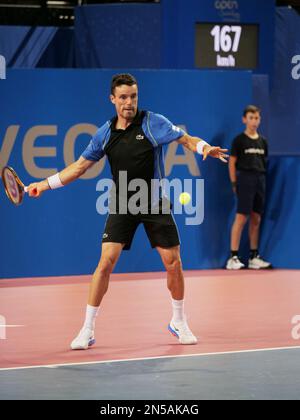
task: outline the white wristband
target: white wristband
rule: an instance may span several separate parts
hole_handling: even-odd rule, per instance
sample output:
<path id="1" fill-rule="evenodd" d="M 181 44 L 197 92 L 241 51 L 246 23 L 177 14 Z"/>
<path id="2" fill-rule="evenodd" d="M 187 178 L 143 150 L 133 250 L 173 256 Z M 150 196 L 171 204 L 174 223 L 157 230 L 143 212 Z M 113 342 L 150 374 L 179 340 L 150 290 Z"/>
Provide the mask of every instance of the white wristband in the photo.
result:
<path id="1" fill-rule="evenodd" d="M 198 142 L 196 148 L 197 146 L 197 150 L 198 154 L 204 155 L 203 154 L 203 152 L 204 146 L 208 145 L 208 143 L 202 140 Z"/>
<path id="2" fill-rule="evenodd" d="M 48 183 L 50 187 L 50 189 L 55 189 L 60 188 L 64 186 L 61 181 L 59 175 L 59 173 L 56 174 L 47 178 Z"/>

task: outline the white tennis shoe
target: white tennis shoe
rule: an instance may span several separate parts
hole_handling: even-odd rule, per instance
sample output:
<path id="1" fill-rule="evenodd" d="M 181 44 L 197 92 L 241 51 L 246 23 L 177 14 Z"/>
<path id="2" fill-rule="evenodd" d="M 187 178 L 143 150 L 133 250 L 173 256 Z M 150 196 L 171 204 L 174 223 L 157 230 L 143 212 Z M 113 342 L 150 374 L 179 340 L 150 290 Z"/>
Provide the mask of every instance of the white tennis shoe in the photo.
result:
<path id="1" fill-rule="evenodd" d="M 173 319 L 168 326 L 168 330 L 176 337 L 178 338 L 180 343 L 185 345 L 189 345 L 196 344 L 198 340 L 197 339 L 193 334 L 190 329 L 186 321 L 187 320 L 185 320 L 178 322 L 179 321 L 174 322 Z"/>
<path id="2" fill-rule="evenodd" d="M 71 345 L 71 349 L 74 350 L 85 350 L 92 346 L 94 343 L 95 345 L 94 333 L 91 329 L 87 328 L 82 328 L 77 337 L 72 341 Z"/>
<path id="3" fill-rule="evenodd" d="M 267 269 L 272 268 L 271 263 L 264 261 L 258 254 L 258 256 L 252 259 L 249 259 L 248 268 L 251 269 L 257 269 L 255 270 L 263 269 Z"/>
<path id="4" fill-rule="evenodd" d="M 246 266 L 240 261 L 238 256 L 235 256 L 231 258 L 227 261 L 226 269 L 229 270 L 240 270 L 244 268 Z"/>

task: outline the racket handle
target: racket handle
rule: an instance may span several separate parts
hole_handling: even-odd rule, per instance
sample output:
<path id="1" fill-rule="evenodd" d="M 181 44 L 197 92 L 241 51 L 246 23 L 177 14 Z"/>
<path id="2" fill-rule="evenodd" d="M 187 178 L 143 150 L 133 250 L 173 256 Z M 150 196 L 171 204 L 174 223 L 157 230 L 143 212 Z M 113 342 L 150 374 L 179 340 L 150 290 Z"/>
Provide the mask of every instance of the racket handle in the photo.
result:
<path id="1" fill-rule="evenodd" d="M 36 196 L 37 194 L 37 190 L 35 187 L 32 191 L 33 196 Z M 28 187 L 24 186 L 24 192 L 28 193 Z"/>

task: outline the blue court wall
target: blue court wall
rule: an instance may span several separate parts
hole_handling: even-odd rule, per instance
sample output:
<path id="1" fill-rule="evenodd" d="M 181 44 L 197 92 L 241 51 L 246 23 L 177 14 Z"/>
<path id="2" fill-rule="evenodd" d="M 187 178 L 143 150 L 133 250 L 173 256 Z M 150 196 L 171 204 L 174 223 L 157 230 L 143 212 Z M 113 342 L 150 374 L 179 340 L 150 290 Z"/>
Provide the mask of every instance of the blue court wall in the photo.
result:
<path id="1" fill-rule="evenodd" d="M 6 80 L 0 82 L 1 107 L 0 112 L 0 167 L 8 163 L 15 167 L 26 184 L 54 173 L 79 156 L 89 142 L 91 133 L 115 112 L 108 99 L 110 78 L 116 71 L 106 70 L 42 70 L 8 70 Z M 83 274 L 92 273 L 99 259 L 101 238 L 106 217 L 97 214 L 96 203 L 100 193 L 96 189 L 98 180 L 111 174 L 106 162 L 103 171 L 92 175 L 90 180 L 80 180 L 62 189 L 45 193 L 39 200 L 31 200 L 26 197 L 22 206 L 16 208 L 6 199 L 4 191 L 0 190 L 0 278 Z M 140 108 L 152 110 L 163 114 L 176 124 L 183 125 L 192 134 L 201 136 L 213 144 L 229 146 L 234 136 L 242 130 L 240 114 L 245 104 L 251 102 L 252 96 L 251 72 L 163 71 L 148 71 L 132 70 L 140 85 Z M 216 268 L 223 266 L 228 254 L 230 225 L 234 212 L 234 199 L 231 192 L 227 166 L 212 159 L 203 164 L 200 157 L 193 155 L 188 161 L 181 156 L 184 152 L 180 145 L 173 158 L 170 144 L 166 151 L 170 170 L 169 178 L 203 178 L 205 182 L 205 223 L 195 227 L 185 225 L 186 214 L 176 216 L 182 242 L 182 256 L 184 269 Z M 271 162 L 273 174 L 269 184 L 269 201 L 262 241 L 262 251 L 274 264 L 282 267 L 299 268 L 299 192 L 299 159 L 277 159 Z M 159 258 L 151 249 L 142 227 L 139 227 L 131 252 L 124 252 L 116 268 L 116 272 L 157 271 L 163 268 Z"/>
<path id="2" fill-rule="evenodd" d="M 300 109 L 300 34 L 298 29 L 300 26 L 300 16 L 293 8 L 281 7 L 276 9 L 275 56 L 274 76 L 272 81 L 267 75 L 254 75 L 252 80 L 253 86 L 253 102 L 259 106 L 263 112 L 263 118 L 262 131 L 267 137 L 269 141 L 269 149 L 272 155 L 281 156 L 300 156 L 300 140 L 299 136 L 300 130 L 299 107 Z"/>
<path id="3" fill-rule="evenodd" d="M 300 16 L 294 9 L 285 7 L 286 8 L 277 8 L 276 14 L 275 53 L 274 79 L 270 95 L 270 104 L 269 108 L 270 118 L 270 138 L 272 142 L 272 150 L 274 154 L 281 155 L 296 155 L 300 156 L 300 120 L 299 116 L 300 102 Z"/>

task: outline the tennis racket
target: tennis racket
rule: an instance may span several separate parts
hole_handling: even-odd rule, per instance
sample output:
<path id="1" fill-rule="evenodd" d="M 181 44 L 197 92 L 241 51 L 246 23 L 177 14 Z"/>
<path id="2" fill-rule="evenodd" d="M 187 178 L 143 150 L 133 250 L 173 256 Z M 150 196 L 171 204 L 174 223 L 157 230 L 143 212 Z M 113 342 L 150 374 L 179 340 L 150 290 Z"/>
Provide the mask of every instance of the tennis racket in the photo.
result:
<path id="1" fill-rule="evenodd" d="M 28 192 L 28 188 L 22 182 L 13 168 L 7 166 L 2 169 L 1 175 L 6 194 L 9 199 L 13 204 L 17 206 L 22 203 L 24 197 L 24 193 Z M 34 196 L 37 194 L 37 190 L 35 188 L 32 192 Z"/>

